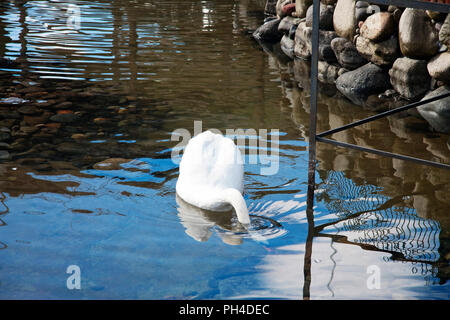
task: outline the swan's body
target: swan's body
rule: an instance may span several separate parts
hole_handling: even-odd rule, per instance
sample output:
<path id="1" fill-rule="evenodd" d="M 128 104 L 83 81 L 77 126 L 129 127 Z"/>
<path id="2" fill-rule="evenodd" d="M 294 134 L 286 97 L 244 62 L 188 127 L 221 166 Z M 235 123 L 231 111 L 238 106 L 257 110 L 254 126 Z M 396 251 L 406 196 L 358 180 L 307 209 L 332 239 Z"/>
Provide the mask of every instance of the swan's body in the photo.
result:
<path id="1" fill-rule="evenodd" d="M 239 149 L 232 140 L 221 135 L 207 131 L 198 135 L 191 139 L 185 149 L 180 165 L 179 172 L 179 176 L 176 187 L 177 194 L 185 201 L 190 204 L 206 210 L 215 211 L 226 211 L 233 207 L 237 215 L 239 222 L 245 225 L 249 224 L 250 220 L 246 204 L 242 195 L 243 187 L 243 173 L 244 175 L 242 156 Z"/>

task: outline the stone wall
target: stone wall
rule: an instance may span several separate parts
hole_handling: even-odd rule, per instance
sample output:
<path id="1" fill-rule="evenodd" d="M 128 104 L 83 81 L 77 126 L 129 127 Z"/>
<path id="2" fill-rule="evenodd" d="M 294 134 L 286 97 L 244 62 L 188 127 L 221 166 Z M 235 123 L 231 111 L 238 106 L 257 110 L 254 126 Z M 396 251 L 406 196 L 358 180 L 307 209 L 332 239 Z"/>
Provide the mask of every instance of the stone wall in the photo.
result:
<path id="1" fill-rule="evenodd" d="M 450 92 L 450 14 L 441 13 L 393 6 L 377 6 L 365 1 L 347 0 L 321 0 L 319 26 L 320 30 L 319 59 L 319 81 L 334 84 L 341 93 L 354 103 L 362 106 L 384 103 L 388 109 L 387 96 L 398 106 L 398 101 L 411 102 Z M 292 59 L 311 59 L 312 13 L 312 0 L 267 0 L 265 23 L 254 32 L 253 37 L 262 42 L 280 43 L 281 48 L 286 55 Z M 418 112 L 430 125 L 436 131 L 450 133 L 450 96 L 437 102 L 429 103 L 418 108 Z"/>

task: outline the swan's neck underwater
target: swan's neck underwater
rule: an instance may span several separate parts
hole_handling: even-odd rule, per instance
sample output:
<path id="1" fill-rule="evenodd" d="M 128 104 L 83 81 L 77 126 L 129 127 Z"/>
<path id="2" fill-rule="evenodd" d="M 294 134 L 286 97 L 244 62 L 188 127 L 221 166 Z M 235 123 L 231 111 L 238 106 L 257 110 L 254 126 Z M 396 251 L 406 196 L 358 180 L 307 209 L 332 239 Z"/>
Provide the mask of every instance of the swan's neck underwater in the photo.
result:
<path id="1" fill-rule="evenodd" d="M 236 189 L 232 188 L 228 188 L 223 190 L 221 195 L 224 201 L 229 203 L 234 207 L 239 222 L 245 226 L 248 226 L 250 223 L 250 219 L 246 203 L 240 191 Z"/>

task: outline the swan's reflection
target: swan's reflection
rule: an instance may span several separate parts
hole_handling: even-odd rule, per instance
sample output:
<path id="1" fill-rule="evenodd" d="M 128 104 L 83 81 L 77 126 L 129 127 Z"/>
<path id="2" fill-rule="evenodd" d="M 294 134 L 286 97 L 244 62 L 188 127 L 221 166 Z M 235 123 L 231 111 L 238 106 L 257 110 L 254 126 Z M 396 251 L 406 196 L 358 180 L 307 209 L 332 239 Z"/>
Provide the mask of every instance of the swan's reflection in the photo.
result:
<path id="1" fill-rule="evenodd" d="M 213 232 L 213 228 L 217 225 L 220 229 L 216 228 L 217 233 L 224 243 L 231 245 L 239 245 L 243 243 L 243 234 L 238 234 L 246 231 L 244 227 L 238 222 L 232 210 L 224 212 L 215 212 L 202 209 L 194 206 L 186 202 L 177 195 L 176 196 L 176 201 L 178 205 L 178 213 L 181 222 L 185 229 L 186 234 L 197 241 L 204 242 L 210 238 Z"/>

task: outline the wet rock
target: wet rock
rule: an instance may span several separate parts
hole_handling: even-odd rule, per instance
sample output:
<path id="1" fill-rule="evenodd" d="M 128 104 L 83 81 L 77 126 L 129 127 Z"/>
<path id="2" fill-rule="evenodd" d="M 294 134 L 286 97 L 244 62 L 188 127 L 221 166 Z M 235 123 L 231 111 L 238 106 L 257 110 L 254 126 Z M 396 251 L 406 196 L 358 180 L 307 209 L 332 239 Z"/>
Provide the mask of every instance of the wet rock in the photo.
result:
<path id="1" fill-rule="evenodd" d="M 257 40 L 265 42 L 275 43 L 280 41 L 283 35 L 283 33 L 279 31 L 278 32 L 278 27 L 281 20 L 279 19 L 275 19 L 265 23 L 261 26 L 253 33 L 253 37 Z"/>
<path id="2" fill-rule="evenodd" d="M 417 108 L 420 114 L 435 130 L 439 132 L 450 133 L 450 97 L 446 97 L 448 98 L 438 100 L 421 106 Z M 450 86 L 443 86 L 427 94 L 422 100 L 426 100 L 437 96 L 445 94 L 450 93 Z"/>
<path id="3" fill-rule="evenodd" d="M 443 23 L 439 32 L 439 41 L 443 44 L 449 48 L 450 48 L 450 14 L 447 14 L 447 16 L 444 23 Z"/>
<path id="4" fill-rule="evenodd" d="M 294 59 L 294 42 L 288 35 L 284 35 L 280 42 L 281 49 L 289 58 Z"/>
<path id="5" fill-rule="evenodd" d="M 333 20 L 334 6 L 328 5 L 326 5 L 322 3 L 320 3 L 320 12 L 319 25 L 319 29 L 331 31 L 333 31 Z M 311 5 L 308 9 L 306 15 L 306 24 L 308 27 L 312 27 L 313 17 L 313 6 Z"/>
<path id="6" fill-rule="evenodd" d="M 323 61 L 319 61 L 318 64 L 318 78 L 322 83 L 333 84 L 335 83 L 337 78 L 343 73 L 342 68 L 339 67 L 328 63 Z"/>
<path id="7" fill-rule="evenodd" d="M 88 136 L 86 134 L 76 133 L 77 134 L 73 134 L 71 137 L 72 139 L 77 140 L 86 139 Z"/>
<path id="8" fill-rule="evenodd" d="M 399 37 L 400 49 L 403 55 L 415 59 L 427 59 L 435 55 L 439 50 L 438 34 L 431 20 L 426 13 L 422 10 L 407 8 L 403 13 L 399 22 Z"/>
<path id="9" fill-rule="evenodd" d="M 429 74 L 434 78 L 447 84 L 450 84 L 450 52 L 447 51 L 437 55 L 430 60 L 427 66 Z"/>
<path id="10" fill-rule="evenodd" d="M 356 27 L 357 25 L 357 21 L 355 16 L 356 2 L 355 0 L 338 0 L 333 16 L 333 23 L 335 32 L 341 37 L 345 38 L 349 40 L 352 40 L 355 34 Z"/>
<path id="11" fill-rule="evenodd" d="M 50 117 L 50 120 L 55 122 L 62 123 L 70 123 L 79 120 L 79 115 L 75 114 L 71 112 L 67 112 L 69 113 L 59 113 Z"/>
<path id="12" fill-rule="evenodd" d="M 27 115 L 37 115 L 42 113 L 42 110 L 39 109 L 34 106 L 30 105 L 31 106 L 23 106 L 17 109 L 17 110 L 20 114 Z"/>
<path id="13" fill-rule="evenodd" d="M 311 40 L 312 28 L 306 26 L 306 22 L 302 21 L 298 26 L 295 33 L 295 39 L 294 52 L 295 56 L 304 59 L 309 59 L 311 56 L 311 46 L 310 42 Z"/>
<path id="14" fill-rule="evenodd" d="M 378 12 L 368 17 L 363 24 L 360 30 L 360 35 L 367 39 L 375 42 L 379 42 L 387 39 L 396 32 L 396 27 L 395 22 L 393 17 L 390 13 L 386 12 Z"/>
<path id="15" fill-rule="evenodd" d="M 87 151 L 85 147 L 86 146 L 84 146 L 80 144 L 68 142 L 64 142 L 57 146 L 57 148 L 56 148 L 58 152 L 69 154 L 82 154 L 86 152 Z"/>
<path id="16" fill-rule="evenodd" d="M 280 22 L 278 27 L 278 31 L 284 34 L 289 34 L 289 32 L 292 27 L 292 26 L 297 25 L 300 23 L 300 19 L 290 16 L 285 16 Z"/>
<path id="17" fill-rule="evenodd" d="M 295 1 L 296 5 L 296 10 L 295 15 L 300 18 L 304 18 L 306 15 L 308 8 L 313 4 L 313 0 L 297 0 Z"/>
<path id="18" fill-rule="evenodd" d="M 11 159 L 11 156 L 8 151 L 4 150 L 0 150 L 0 160 L 7 160 Z"/>
<path id="19" fill-rule="evenodd" d="M 48 121 L 48 120 L 52 114 L 49 112 L 45 112 L 41 114 L 43 115 L 37 116 L 24 116 L 24 118 L 23 119 L 26 124 L 34 126 L 35 125 L 44 123 Z"/>
<path id="20" fill-rule="evenodd" d="M 72 107 L 73 105 L 73 103 L 69 101 L 64 101 L 66 102 L 62 102 L 53 106 L 54 109 L 68 109 Z"/>
<path id="21" fill-rule="evenodd" d="M 6 58 L 0 58 L 0 67 L 3 68 L 13 68 L 19 65 L 18 64 L 16 61 Z"/>
<path id="22" fill-rule="evenodd" d="M 330 44 L 333 51 L 340 65 L 345 68 L 349 70 L 353 70 L 367 63 L 367 60 L 362 57 L 358 52 L 354 44 L 350 41 L 344 38 L 334 38 Z"/>
<path id="23" fill-rule="evenodd" d="M 446 14 L 441 12 L 432 11 L 428 10 L 426 10 L 427 15 L 433 20 L 436 22 L 442 21 L 445 20 L 446 16 Z"/>
<path id="24" fill-rule="evenodd" d="M 421 97 L 429 90 L 430 86 L 431 78 L 428 73 L 427 68 L 427 62 L 424 60 L 419 60 L 403 57 L 396 60 L 389 71 L 390 81 L 395 90 L 402 96 L 408 99 L 413 99 Z"/>
<path id="25" fill-rule="evenodd" d="M 358 1 L 356 2 L 355 17 L 357 22 L 361 21 L 365 21 L 370 14 L 368 11 L 368 7 L 371 5 L 368 2 L 364 1 Z"/>
<path id="26" fill-rule="evenodd" d="M 8 128 L 4 127 L 0 127 L 0 141 L 4 141 L 10 139 L 11 135 L 11 130 Z"/>
<path id="27" fill-rule="evenodd" d="M 372 63 L 369 63 L 359 68 L 345 73 L 339 76 L 336 81 L 336 87 L 340 92 L 354 103 L 362 106 L 370 95 L 381 93 L 385 91 L 391 87 L 388 73 L 378 66 Z"/>
<path id="28" fill-rule="evenodd" d="M 294 52 L 295 56 L 305 59 L 309 59 L 311 55 L 312 49 L 311 41 L 312 35 L 312 28 L 307 26 L 306 27 L 306 22 L 301 22 L 297 28 L 295 35 L 295 41 Z M 331 62 L 337 61 L 333 51 L 331 47 L 331 41 L 338 36 L 335 32 L 331 31 L 319 30 L 319 59 L 324 61 Z"/>
<path id="29" fill-rule="evenodd" d="M 392 64 L 399 55 L 398 40 L 395 36 L 393 36 L 387 40 L 382 41 L 377 43 L 365 38 L 359 35 L 356 40 L 356 48 L 360 55 L 366 59 L 378 65 L 383 66 Z"/>
<path id="30" fill-rule="evenodd" d="M 0 150 L 7 150 L 11 148 L 11 147 L 8 143 L 2 142 L 0 142 Z"/>
<path id="31" fill-rule="evenodd" d="M 283 7 L 286 5 L 291 4 L 291 0 L 278 0 L 276 6 L 276 13 L 278 18 L 282 18 L 286 16 L 286 14 L 287 13 L 283 12 Z"/>

